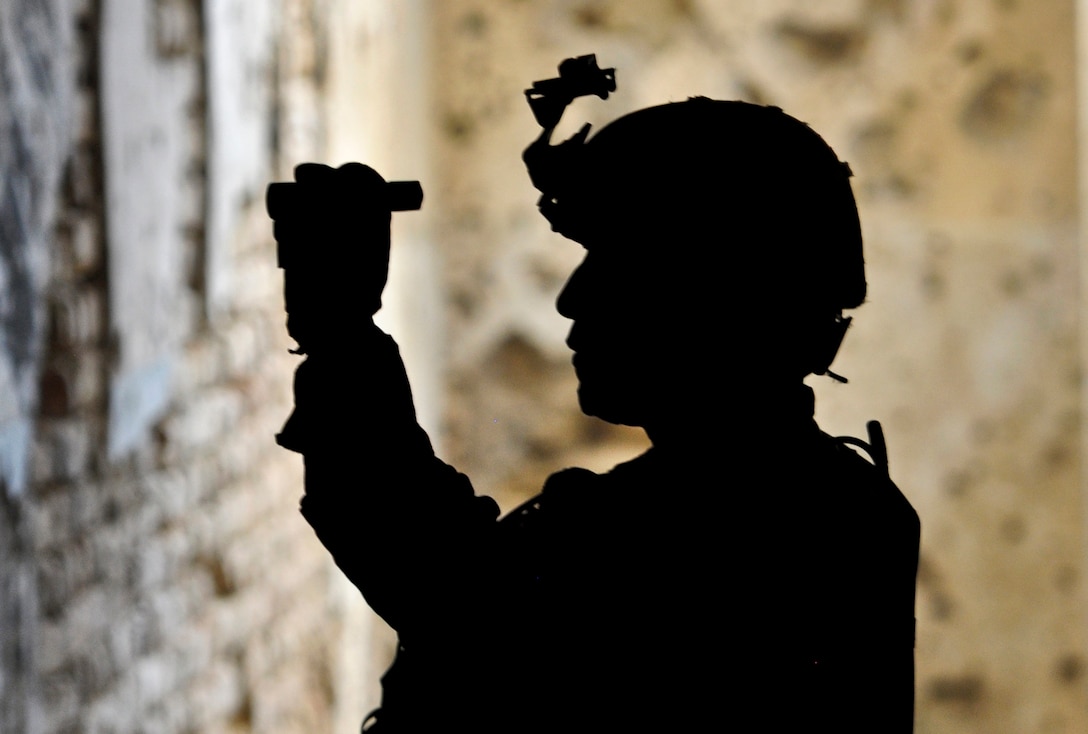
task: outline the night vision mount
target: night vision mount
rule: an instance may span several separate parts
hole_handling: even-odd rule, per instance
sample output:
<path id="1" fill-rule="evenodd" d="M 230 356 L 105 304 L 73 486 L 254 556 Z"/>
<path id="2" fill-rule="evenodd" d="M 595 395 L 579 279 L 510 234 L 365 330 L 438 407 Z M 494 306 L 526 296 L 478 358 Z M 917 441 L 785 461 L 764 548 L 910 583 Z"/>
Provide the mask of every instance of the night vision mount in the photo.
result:
<path id="1" fill-rule="evenodd" d="M 538 123 L 546 130 L 554 130 L 566 108 L 577 97 L 593 95 L 605 100 L 616 89 L 615 68 L 601 70 L 598 65 L 594 54 L 565 59 L 558 67 L 559 74 L 558 78 L 536 81 L 530 89 L 524 91 L 531 109 Z"/>
<path id="2" fill-rule="evenodd" d="M 615 68 L 599 69 L 595 54 L 565 59 L 558 67 L 558 78 L 537 81 L 524 93 L 536 120 L 544 130 L 524 152 L 523 157 L 532 183 L 542 194 L 538 202 L 539 209 L 555 230 L 576 239 L 577 224 L 559 208 L 558 203 L 570 180 L 577 176 L 582 149 L 591 127 L 588 123 L 569 139 L 557 145 L 551 145 L 551 137 L 565 110 L 577 97 L 594 95 L 604 100 L 616 89 Z"/>

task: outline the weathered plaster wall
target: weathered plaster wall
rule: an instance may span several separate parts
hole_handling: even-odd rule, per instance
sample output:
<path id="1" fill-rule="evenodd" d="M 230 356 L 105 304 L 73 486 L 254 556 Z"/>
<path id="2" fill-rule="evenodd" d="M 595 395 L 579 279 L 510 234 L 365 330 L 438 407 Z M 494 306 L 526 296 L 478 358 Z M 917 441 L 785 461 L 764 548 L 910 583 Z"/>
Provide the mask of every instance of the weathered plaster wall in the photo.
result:
<path id="1" fill-rule="evenodd" d="M 46 325 L 44 293 L 49 277 L 51 236 L 57 211 L 62 205 L 61 179 L 73 147 L 76 93 L 73 33 L 61 3 L 11 2 L 0 7 L 0 253 L 0 729 L 15 732 L 38 725 L 41 713 L 39 691 L 32 661 L 38 627 L 37 583 L 31 522 L 29 518 L 32 444 L 38 403 L 38 383 Z"/>
<path id="2" fill-rule="evenodd" d="M 6 143 L 0 151 L 0 169 L 5 173 L 0 195 L 0 346 L 0 392 L 9 398 L 0 403 L 0 484 L 9 496 L 21 495 L 27 481 L 27 456 L 36 401 L 34 386 L 39 363 L 44 324 L 41 293 L 48 275 L 48 239 L 58 203 L 58 185 L 70 147 L 74 97 L 72 70 L 71 29 L 64 24 L 59 3 L 12 2 L 0 9 L 0 96 L 6 103 L 0 113 L 0 130 Z"/>
<path id="3" fill-rule="evenodd" d="M 923 518 L 923 540 L 918 609 L 918 732 L 1075 732 L 1088 728 L 1085 661 L 1078 302 L 1080 263 L 1076 241 L 1073 2 L 844 0 L 830 3 L 570 0 L 543 3 L 458 1 L 435 4 L 435 88 L 440 107 L 432 133 L 439 142 L 440 213 L 451 317 L 448 339 L 451 368 L 448 447 L 455 463 L 510 506 L 558 467 L 578 463 L 604 468 L 637 450 L 637 436 L 580 417 L 563 339 L 567 326 L 551 305 L 580 248 L 552 234 L 533 209 L 535 198 L 517 156 L 538 131 L 520 93 L 532 80 L 551 77 L 560 59 L 594 51 L 603 65 L 617 67 L 619 92 L 609 101 L 581 100 L 567 112 L 569 132 L 586 119 L 598 125 L 639 107 L 698 94 L 775 104 L 813 125 L 853 167 L 865 234 L 870 291 L 835 367 L 852 381 L 845 387 L 817 378 L 818 419 L 831 433 L 863 434 L 866 419 L 881 419 L 889 438 L 893 473 Z"/>

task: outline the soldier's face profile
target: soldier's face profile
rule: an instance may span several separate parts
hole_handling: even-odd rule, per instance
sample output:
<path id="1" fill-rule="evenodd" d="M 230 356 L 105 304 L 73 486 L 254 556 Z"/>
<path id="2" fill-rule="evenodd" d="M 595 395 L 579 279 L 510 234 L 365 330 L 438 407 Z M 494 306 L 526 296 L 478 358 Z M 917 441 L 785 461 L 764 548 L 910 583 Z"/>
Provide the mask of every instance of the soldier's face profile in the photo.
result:
<path id="1" fill-rule="evenodd" d="M 568 280 L 557 300 L 557 312 L 573 321 L 566 344 L 575 352 L 572 360 L 579 382 L 578 397 L 583 412 L 614 423 L 644 427 L 652 415 L 668 380 L 668 364 L 673 359 L 668 316 L 671 304 L 666 277 L 646 253 L 646 248 L 629 239 L 616 238 L 585 243 L 585 257 Z"/>

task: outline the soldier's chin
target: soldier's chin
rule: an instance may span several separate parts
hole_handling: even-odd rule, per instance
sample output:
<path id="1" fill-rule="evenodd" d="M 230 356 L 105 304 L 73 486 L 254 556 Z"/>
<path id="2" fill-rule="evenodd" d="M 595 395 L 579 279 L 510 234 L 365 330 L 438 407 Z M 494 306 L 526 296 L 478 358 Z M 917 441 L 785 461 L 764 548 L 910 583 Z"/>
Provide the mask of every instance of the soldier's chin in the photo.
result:
<path id="1" fill-rule="evenodd" d="M 581 381 L 577 392 L 580 407 L 583 413 L 617 425 L 642 426 L 643 422 L 631 402 L 610 391 L 587 385 Z"/>

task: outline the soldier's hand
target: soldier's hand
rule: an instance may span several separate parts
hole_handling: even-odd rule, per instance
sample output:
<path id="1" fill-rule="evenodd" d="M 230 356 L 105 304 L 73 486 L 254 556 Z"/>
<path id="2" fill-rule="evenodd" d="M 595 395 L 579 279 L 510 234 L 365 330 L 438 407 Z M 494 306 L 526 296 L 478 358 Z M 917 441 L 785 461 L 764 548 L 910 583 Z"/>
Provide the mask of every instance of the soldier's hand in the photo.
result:
<path id="1" fill-rule="evenodd" d="M 288 331 L 305 352 L 316 342 L 334 344 L 349 340 L 351 331 L 379 310 L 388 272 L 390 233 L 390 211 L 383 178 L 372 169 L 359 163 L 349 163 L 335 169 L 324 164 L 306 163 L 295 168 L 295 185 L 273 185 L 269 193 L 269 212 L 275 219 L 274 230 L 285 275 L 285 297 L 288 314 Z"/>

